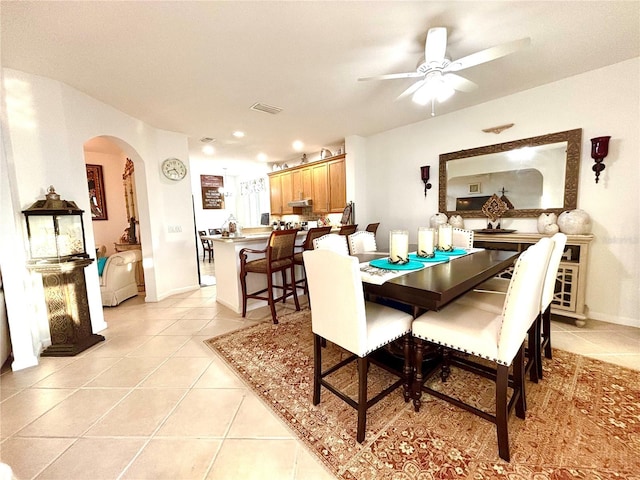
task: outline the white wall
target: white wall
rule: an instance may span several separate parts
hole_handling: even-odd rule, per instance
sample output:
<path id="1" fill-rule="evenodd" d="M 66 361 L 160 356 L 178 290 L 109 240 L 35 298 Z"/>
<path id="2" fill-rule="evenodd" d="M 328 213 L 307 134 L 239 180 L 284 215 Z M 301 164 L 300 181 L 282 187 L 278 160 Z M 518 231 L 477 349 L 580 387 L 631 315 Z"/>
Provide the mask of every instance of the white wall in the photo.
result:
<path id="1" fill-rule="evenodd" d="M 356 177 L 355 189 L 361 204 L 366 202 L 366 215 L 358 217 L 358 223 L 381 221 L 378 237 L 381 245 L 387 245 L 388 230 L 400 228 L 410 229 L 412 243 L 417 242 L 417 227 L 428 223 L 430 217 L 438 211 L 438 163 L 440 154 L 577 128 L 583 128 L 581 160 L 578 190 L 578 207 L 588 212 L 592 219 L 594 236 L 589 264 L 586 298 L 590 318 L 640 327 L 640 250 L 639 246 L 640 218 L 639 184 L 640 132 L 639 110 L 640 104 L 640 62 L 637 58 L 446 115 L 436 117 L 369 137 L 363 143 L 358 136 L 347 140 L 347 157 L 354 155 L 366 163 L 366 174 Z M 606 168 L 600 178 L 600 183 L 595 184 L 590 153 L 590 137 L 611 135 L 609 154 L 605 160 Z M 503 219 L 502 227 L 527 232 L 536 232 L 536 219 Z M 419 172 L 420 165 L 431 165 L 432 187 L 425 199 Z M 514 126 L 499 135 L 483 133 L 481 129 L 513 122 Z M 467 219 L 464 224 L 471 228 L 485 228 L 485 219 Z"/>
<path id="2" fill-rule="evenodd" d="M 267 172 L 270 170 L 267 164 L 259 162 L 241 162 L 233 161 L 233 168 L 228 168 L 231 161 L 214 157 L 203 157 L 191 157 L 190 162 L 191 168 L 190 177 L 195 213 L 195 222 L 197 230 L 207 230 L 211 228 L 220 228 L 232 213 L 236 217 L 241 227 L 252 227 L 259 226 L 259 218 L 255 221 L 250 220 L 248 198 L 240 193 L 240 182 L 261 178 L 265 179 L 266 190 L 252 199 L 258 202 L 262 212 L 270 212 Z M 225 209 L 202 209 L 201 175 L 210 175 L 225 176 L 226 172 L 225 190 L 232 194 L 225 199 Z M 202 247 L 199 243 L 199 254 L 202 258 Z"/>
<path id="3" fill-rule="evenodd" d="M 84 211 L 84 225 L 91 225 L 83 146 L 86 141 L 97 136 L 106 136 L 120 147 L 134 162 L 145 273 L 146 301 L 156 301 L 174 294 L 198 288 L 190 181 L 175 182 L 165 179 L 160 173 L 160 163 L 167 157 L 180 157 L 188 164 L 187 140 L 184 135 L 155 129 L 57 81 L 9 69 L 3 69 L 3 102 L 7 110 L 7 127 L 3 132 L 3 168 L 7 174 L 2 186 L 2 214 L 0 218 L 0 264 L 2 268 L 15 359 L 13 369 L 33 365 L 40 350 L 49 344 L 47 316 L 38 280 L 29 274 L 25 266 L 27 258 L 27 238 L 21 210 L 42 199 L 49 185 L 53 185 L 63 199 L 75 201 Z M 91 319 L 94 332 L 100 332 L 105 326 L 95 262 L 85 270 Z M 85 227 L 88 254 L 96 255 L 92 248 L 95 242 L 92 228 Z"/>

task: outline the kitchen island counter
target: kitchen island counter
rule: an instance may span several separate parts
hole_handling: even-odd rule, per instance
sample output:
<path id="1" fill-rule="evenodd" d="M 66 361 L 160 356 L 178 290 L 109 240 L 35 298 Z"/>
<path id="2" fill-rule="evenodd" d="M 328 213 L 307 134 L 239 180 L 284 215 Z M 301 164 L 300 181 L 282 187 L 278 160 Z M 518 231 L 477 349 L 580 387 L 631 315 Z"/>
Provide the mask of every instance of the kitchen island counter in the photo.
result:
<path id="1" fill-rule="evenodd" d="M 262 250 L 266 248 L 271 231 L 246 234 L 236 237 L 223 237 L 219 235 L 202 237 L 212 241 L 214 252 L 216 286 L 217 290 L 216 295 L 217 302 L 231 309 L 237 313 L 242 313 L 242 293 L 240 281 L 240 261 L 239 252 L 244 248 L 249 248 L 257 250 Z M 247 275 L 247 291 L 256 291 L 267 287 L 266 275 Z M 268 302 L 255 299 L 249 299 L 247 305 L 247 311 L 266 306 Z M 307 233 L 306 231 L 299 231 L 297 237 L 296 244 L 302 244 Z M 250 254 L 248 259 L 260 258 L 263 254 Z M 281 282 L 281 276 L 277 275 L 273 277 L 275 283 Z M 296 269 L 296 278 L 302 274 Z"/>

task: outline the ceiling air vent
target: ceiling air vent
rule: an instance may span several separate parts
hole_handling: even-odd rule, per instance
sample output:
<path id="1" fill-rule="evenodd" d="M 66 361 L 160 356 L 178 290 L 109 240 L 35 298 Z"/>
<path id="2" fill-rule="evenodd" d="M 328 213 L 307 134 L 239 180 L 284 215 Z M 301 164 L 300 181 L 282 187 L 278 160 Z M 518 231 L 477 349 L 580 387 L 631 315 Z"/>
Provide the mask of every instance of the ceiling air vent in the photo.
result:
<path id="1" fill-rule="evenodd" d="M 215 141 L 215 139 L 210 137 L 203 137 L 199 140 L 203 143 L 210 143 L 214 141 Z"/>
<path id="2" fill-rule="evenodd" d="M 265 104 L 261 103 L 255 103 L 249 108 L 252 110 L 259 111 L 275 115 L 276 114 L 281 112 L 282 108 Z"/>

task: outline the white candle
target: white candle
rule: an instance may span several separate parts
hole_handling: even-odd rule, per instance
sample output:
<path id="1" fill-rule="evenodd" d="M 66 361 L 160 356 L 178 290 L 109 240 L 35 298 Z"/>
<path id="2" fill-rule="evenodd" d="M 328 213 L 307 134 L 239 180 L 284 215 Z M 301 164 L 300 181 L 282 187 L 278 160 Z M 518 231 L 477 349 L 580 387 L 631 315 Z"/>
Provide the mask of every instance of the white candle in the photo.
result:
<path id="1" fill-rule="evenodd" d="M 427 227 L 419 227 L 418 234 L 418 256 L 425 256 L 429 257 L 433 256 L 434 252 L 434 241 L 435 233 L 434 229 Z"/>
<path id="2" fill-rule="evenodd" d="M 440 249 L 446 251 L 451 250 L 452 244 L 452 226 L 448 224 L 439 226 L 438 238 L 438 245 Z"/>
<path id="3" fill-rule="evenodd" d="M 408 232 L 404 230 L 392 230 L 390 233 L 390 261 L 393 263 L 406 263 L 408 260 Z"/>

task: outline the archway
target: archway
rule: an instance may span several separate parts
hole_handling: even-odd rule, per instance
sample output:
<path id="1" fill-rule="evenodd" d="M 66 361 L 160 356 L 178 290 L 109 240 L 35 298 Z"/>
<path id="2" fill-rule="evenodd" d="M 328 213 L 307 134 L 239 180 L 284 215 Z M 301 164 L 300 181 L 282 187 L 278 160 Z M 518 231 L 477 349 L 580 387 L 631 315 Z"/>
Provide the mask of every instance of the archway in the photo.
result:
<path id="1" fill-rule="evenodd" d="M 141 203 L 145 206 L 141 211 L 148 211 L 146 197 L 140 194 L 136 184 L 136 170 L 143 170 L 143 162 L 132 147 L 120 139 L 108 136 L 99 136 L 88 140 L 83 144 L 85 162 L 87 169 L 88 191 L 90 198 L 93 231 L 97 256 L 109 256 L 118 252 L 133 250 L 139 250 L 140 259 L 136 264 L 136 278 L 138 295 L 145 295 L 146 286 L 142 259 L 144 255 L 144 242 L 140 219 Z M 143 174 L 137 176 L 140 180 L 144 178 Z"/>

